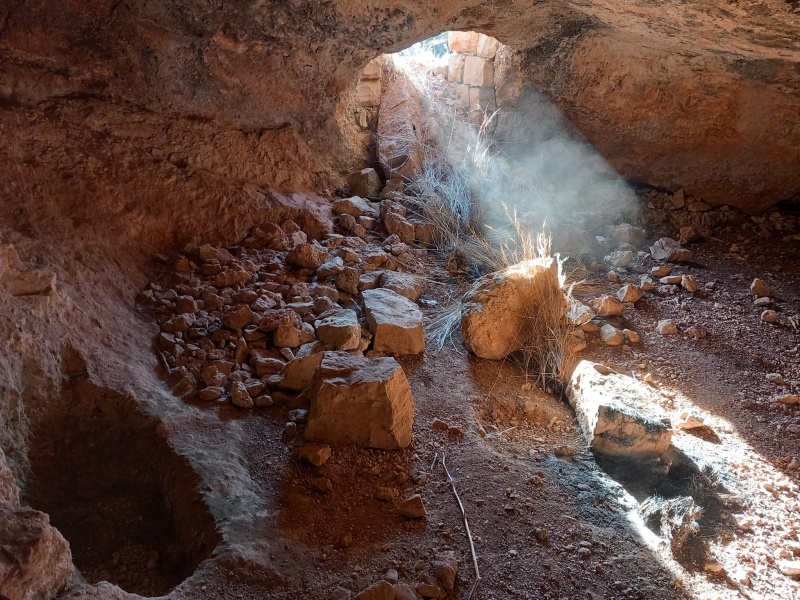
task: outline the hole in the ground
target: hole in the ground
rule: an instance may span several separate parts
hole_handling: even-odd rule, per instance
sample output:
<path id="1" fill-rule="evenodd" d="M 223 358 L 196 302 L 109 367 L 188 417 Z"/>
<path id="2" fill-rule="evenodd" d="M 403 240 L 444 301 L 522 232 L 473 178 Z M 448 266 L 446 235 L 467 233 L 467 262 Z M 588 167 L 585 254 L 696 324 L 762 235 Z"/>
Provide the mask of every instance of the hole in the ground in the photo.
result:
<path id="1" fill-rule="evenodd" d="M 31 475 L 27 498 L 31 505 L 48 513 L 52 523 L 69 541 L 76 567 L 88 582 L 109 581 L 130 592 L 145 596 L 162 596 L 185 580 L 214 549 L 220 540 L 213 519 L 198 490 L 199 478 L 186 461 L 172 450 L 165 438 L 158 433 L 158 421 L 141 413 L 133 400 L 110 390 L 96 386 L 83 374 L 64 382 L 61 397 L 33 427 L 30 448 Z"/>

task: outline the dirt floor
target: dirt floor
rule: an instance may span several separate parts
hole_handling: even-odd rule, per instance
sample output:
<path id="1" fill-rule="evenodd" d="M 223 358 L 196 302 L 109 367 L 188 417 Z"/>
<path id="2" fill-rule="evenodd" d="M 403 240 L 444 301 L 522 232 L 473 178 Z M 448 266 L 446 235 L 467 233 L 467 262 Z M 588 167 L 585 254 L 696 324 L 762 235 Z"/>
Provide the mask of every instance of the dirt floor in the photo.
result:
<path id="1" fill-rule="evenodd" d="M 663 486 L 647 472 L 598 465 L 577 429 L 573 413 L 563 398 L 541 391 L 513 360 L 494 362 L 468 356 L 458 333 L 439 351 L 400 360 L 411 383 L 415 404 L 413 443 L 406 451 L 381 451 L 334 445 L 329 462 L 317 468 L 297 458 L 303 435 L 286 436 L 288 405 L 243 410 L 226 403 L 200 408 L 220 419 L 212 426 L 198 418 L 191 433 L 214 450 L 239 442 L 243 465 L 259 498 L 249 521 L 235 534 L 228 530 L 219 552 L 170 594 L 175 598 L 228 598 L 347 599 L 383 579 L 413 586 L 434 582 L 434 563 L 449 551 L 458 559 L 458 577 L 451 598 L 467 598 L 476 579 L 464 523 L 442 463 L 446 464 L 465 509 L 474 541 L 481 581 L 476 599 L 740 598 L 800 598 L 800 583 L 780 572 L 782 561 L 800 559 L 800 506 L 797 491 L 800 455 L 800 407 L 772 401 L 800 387 L 800 360 L 795 317 L 800 299 L 797 241 L 779 233 L 765 238 L 733 230 L 691 246 L 693 262 L 674 266 L 673 273 L 697 275 L 699 292 L 649 293 L 610 322 L 640 333 L 640 342 L 612 348 L 592 332 L 579 358 L 600 362 L 617 371 L 650 383 L 663 410 L 677 422 L 682 412 L 694 412 L 707 425 L 697 436 L 675 431 L 674 442 L 697 466 L 697 472 L 677 475 Z M 637 504 L 653 494 L 690 494 L 705 510 L 699 521 L 702 552 L 674 557 L 668 545 L 644 525 Z M 657 263 L 641 255 L 610 280 L 607 267 L 591 268 L 572 260 L 565 265 L 583 278 L 574 293 L 582 301 L 617 290 L 629 278 L 635 283 Z M 434 259 L 423 290 L 423 311 L 429 316 L 458 295 L 457 281 Z M 764 324 L 750 294 L 750 282 L 759 276 L 772 287 L 778 323 Z M 406 519 L 397 512 L 396 503 L 413 494 L 421 494 L 428 514 L 425 520 Z M 657 321 L 673 318 L 681 333 L 665 337 L 655 330 Z M 436 418 L 452 426 L 449 431 L 431 427 Z M 103 574 L 125 587 L 125 580 L 112 571 Z M 786 383 L 776 384 L 766 376 L 778 372 Z M 386 598 L 378 591 L 362 598 Z"/>

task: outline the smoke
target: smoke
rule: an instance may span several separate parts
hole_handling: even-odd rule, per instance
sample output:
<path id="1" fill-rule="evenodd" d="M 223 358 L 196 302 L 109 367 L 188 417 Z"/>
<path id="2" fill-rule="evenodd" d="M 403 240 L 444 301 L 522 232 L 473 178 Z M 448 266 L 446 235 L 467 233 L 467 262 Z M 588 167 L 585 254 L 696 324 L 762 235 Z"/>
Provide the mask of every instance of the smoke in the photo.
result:
<path id="1" fill-rule="evenodd" d="M 637 202 L 634 192 L 591 145 L 578 134 L 544 95 L 529 87 L 502 110 L 481 113 L 455 102 L 439 72 L 444 58 L 421 46 L 412 48 L 403 56 L 395 55 L 394 66 L 415 85 L 424 101 L 429 133 L 420 143 L 424 145 L 422 173 L 413 182 L 412 189 L 424 199 L 437 198 L 448 208 L 461 227 L 465 225 L 489 238 L 511 239 L 521 227 L 532 238 L 542 231 L 552 237 L 553 250 L 572 255 L 591 253 L 596 249 L 596 236 L 605 234 L 606 225 L 637 220 Z"/>
<path id="2" fill-rule="evenodd" d="M 517 103 L 514 111 L 510 113 L 499 111 L 491 115 L 490 126 L 497 124 L 494 136 L 468 127 L 460 134 L 472 139 L 464 148 L 473 154 L 470 184 L 473 202 L 480 205 L 485 223 L 495 229 L 505 229 L 515 219 L 526 228 L 547 233 L 552 237 L 555 251 L 583 254 L 590 251 L 595 243 L 595 236 L 604 234 L 606 225 L 636 220 L 637 204 L 634 192 L 593 147 L 573 131 L 554 105 L 539 93 L 530 91 Z M 449 162 L 455 163 L 466 160 L 452 144 L 449 149 Z"/>

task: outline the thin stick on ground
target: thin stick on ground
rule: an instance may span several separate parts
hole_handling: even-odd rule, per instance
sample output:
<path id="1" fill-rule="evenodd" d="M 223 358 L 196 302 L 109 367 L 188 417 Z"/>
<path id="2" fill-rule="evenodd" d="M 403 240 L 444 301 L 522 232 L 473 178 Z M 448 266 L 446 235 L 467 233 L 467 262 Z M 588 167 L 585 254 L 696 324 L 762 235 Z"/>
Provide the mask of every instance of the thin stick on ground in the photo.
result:
<path id="1" fill-rule="evenodd" d="M 475 574 L 475 581 L 468 597 L 467 600 L 472 600 L 476 594 L 481 578 L 478 565 L 476 551 L 467 518 L 464 506 L 459 496 L 455 486 L 454 480 L 446 466 L 446 456 L 443 452 L 441 459 L 442 465 L 460 509 L 463 519 L 470 547 Z"/>

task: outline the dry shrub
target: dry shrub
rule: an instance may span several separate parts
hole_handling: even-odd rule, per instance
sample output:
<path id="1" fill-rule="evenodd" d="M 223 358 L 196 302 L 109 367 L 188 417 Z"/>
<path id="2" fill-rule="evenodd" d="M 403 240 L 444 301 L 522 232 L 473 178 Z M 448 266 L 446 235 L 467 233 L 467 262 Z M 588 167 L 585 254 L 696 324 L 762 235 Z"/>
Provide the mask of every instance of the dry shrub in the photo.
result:
<path id="1" fill-rule="evenodd" d="M 500 151 L 490 138 L 497 113 L 485 114 L 481 125 L 476 129 L 467 115 L 436 99 L 437 85 L 424 69 L 404 68 L 404 74 L 417 88 L 423 103 L 423 109 L 437 124 L 441 134 L 436 139 L 425 141 L 421 173 L 410 182 L 403 201 L 434 225 L 434 245 L 448 261 L 448 269 L 466 274 L 469 280 L 488 272 L 494 272 L 532 258 L 552 256 L 551 239 L 542 233 L 534 236 L 522 222 L 507 200 L 515 195 L 537 198 L 539 193 L 535 177 L 510 169 L 508 160 L 496 160 Z M 516 359 L 545 387 L 554 382 L 560 385 L 568 374 L 573 360 L 568 350 L 568 339 L 571 329 L 564 321 L 565 293 L 562 263 L 558 258 L 559 286 L 533 287 L 526 305 L 530 308 L 525 317 L 530 333 Z M 427 322 L 428 347 L 435 351 L 452 342 L 452 334 L 460 323 L 462 302 L 458 301 L 437 311 Z"/>

